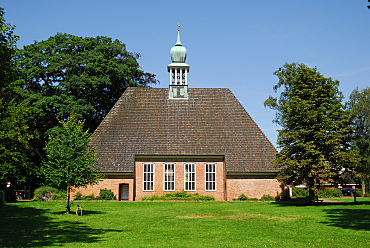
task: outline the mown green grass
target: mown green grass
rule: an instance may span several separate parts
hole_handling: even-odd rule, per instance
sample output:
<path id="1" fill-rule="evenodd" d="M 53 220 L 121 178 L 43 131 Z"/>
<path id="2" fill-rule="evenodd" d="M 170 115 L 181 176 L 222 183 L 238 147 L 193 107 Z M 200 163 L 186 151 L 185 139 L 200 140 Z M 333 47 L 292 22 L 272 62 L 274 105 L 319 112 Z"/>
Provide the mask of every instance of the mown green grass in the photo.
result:
<path id="1" fill-rule="evenodd" d="M 85 216 L 65 215 L 65 202 L 21 202 L 7 205 L 0 209 L 0 247 L 50 247 L 54 246 L 77 247 L 370 247 L 370 198 L 358 198 L 358 204 L 340 202 L 317 206 L 293 206 L 270 202 L 81 202 L 72 204 L 72 210 L 76 210 L 77 203 L 85 208 Z"/>

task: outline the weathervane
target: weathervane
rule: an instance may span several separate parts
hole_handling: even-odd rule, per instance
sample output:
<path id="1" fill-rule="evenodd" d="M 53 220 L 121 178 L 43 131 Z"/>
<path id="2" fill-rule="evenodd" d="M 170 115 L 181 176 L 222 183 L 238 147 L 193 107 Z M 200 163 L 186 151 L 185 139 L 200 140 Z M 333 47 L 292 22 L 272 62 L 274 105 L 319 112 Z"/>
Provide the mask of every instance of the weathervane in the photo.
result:
<path id="1" fill-rule="evenodd" d="M 178 25 L 178 31 L 179 31 L 181 26 L 178 22 L 177 27 Z"/>

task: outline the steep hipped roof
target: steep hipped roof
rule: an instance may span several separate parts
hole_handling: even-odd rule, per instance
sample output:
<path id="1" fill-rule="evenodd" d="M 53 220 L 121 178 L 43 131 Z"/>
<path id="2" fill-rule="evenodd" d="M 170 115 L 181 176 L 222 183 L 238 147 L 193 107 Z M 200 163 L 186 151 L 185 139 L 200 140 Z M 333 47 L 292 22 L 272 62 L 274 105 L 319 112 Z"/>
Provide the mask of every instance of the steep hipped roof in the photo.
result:
<path id="1" fill-rule="evenodd" d="M 221 88 L 189 89 L 188 99 L 169 99 L 169 90 L 165 88 L 128 88 L 121 97 L 94 133 L 92 144 L 98 147 L 99 165 L 103 167 L 102 172 L 133 172 L 135 155 L 224 155 L 228 172 L 276 172 L 271 163 L 277 151 L 265 136 L 230 90 Z"/>

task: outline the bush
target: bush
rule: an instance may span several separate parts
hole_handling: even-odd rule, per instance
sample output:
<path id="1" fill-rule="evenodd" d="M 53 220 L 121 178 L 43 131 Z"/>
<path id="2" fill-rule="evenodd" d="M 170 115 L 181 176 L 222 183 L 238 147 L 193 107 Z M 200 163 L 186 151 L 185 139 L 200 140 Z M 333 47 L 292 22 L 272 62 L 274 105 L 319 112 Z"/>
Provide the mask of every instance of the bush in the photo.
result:
<path id="1" fill-rule="evenodd" d="M 95 195 L 93 194 L 89 194 L 91 195 L 82 195 L 81 199 L 82 197 L 82 200 L 94 200 L 95 199 Z"/>
<path id="2" fill-rule="evenodd" d="M 113 192 L 109 189 L 100 189 L 100 192 L 98 197 L 96 198 L 99 200 L 116 200 L 116 197 Z"/>
<path id="3" fill-rule="evenodd" d="M 277 194 L 275 197 L 275 201 L 277 201 L 278 202 L 282 200 L 281 198 L 283 197 L 281 195 L 278 191 Z"/>
<path id="4" fill-rule="evenodd" d="M 307 197 L 308 195 L 308 189 L 304 188 L 292 188 L 292 197 Z"/>
<path id="5" fill-rule="evenodd" d="M 54 195 L 59 193 L 59 190 L 53 187 L 49 186 L 43 186 L 38 188 L 34 191 L 34 195 L 33 200 L 41 200 L 46 201 L 50 199 L 53 199 Z"/>
<path id="6" fill-rule="evenodd" d="M 239 200 L 240 201 L 257 201 L 260 199 L 256 198 L 250 198 L 245 195 L 246 194 L 242 194 L 240 195 L 239 196 L 239 197 L 235 199 L 232 200 L 237 201 Z"/>
<path id="7" fill-rule="evenodd" d="M 142 197 L 142 201 L 149 200 L 164 200 L 162 201 L 173 200 L 192 201 L 213 201 L 216 199 L 212 196 L 206 196 L 200 195 L 197 193 L 192 194 L 182 191 L 180 192 L 168 193 L 164 195 L 160 196 L 157 195 L 147 196 Z"/>
<path id="8" fill-rule="evenodd" d="M 74 200 L 93 200 L 95 199 L 95 195 L 94 194 L 86 195 L 81 195 L 83 194 L 78 191 L 75 195 L 74 193 Z"/>
<path id="9" fill-rule="evenodd" d="M 266 195 L 265 193 L 261 198 L 260 200 L 263 201 L 273 201 L 276 199 L 274 197 L 269 194 Z"/>
<path id="10" fill-rule="evenodd" d="M 77 191 L 75 195 L 74 193 L 74 200 L 82 200 L 83 194 L 82 196 L 82 192 L 81 194 L 78 190 L 78 193 Z"/>
<path id="11" fill-rule="evenodd" d="M 355 190 L 356 194 L 357 197 L 362 197 L 363 196 L 362 191 L 361 189 L 357 189 Z"/>
<path id="12" fill-rule="evenodd" d="M 55 193 L 53 193 L 52 201 L 53 200 L 65 200 L 67 199 L 67 195 L 66 191 L 59 191 Z"/>
<path id="13" fill-rule="evenodd" d="M 333 198 L 342 197 L 342 193 L 340 189 L 334 188 L 322 188 L 324 189 L 320 189 L 315 192 L 316 196 L 320 198 Z"/>
<path id="14" fill-rule="evenodd" d="M 244 194 L 243 194 L 239 195 L 240 196 L 236 199 L 242 201 L 248 200 L 248 197 Z"/>

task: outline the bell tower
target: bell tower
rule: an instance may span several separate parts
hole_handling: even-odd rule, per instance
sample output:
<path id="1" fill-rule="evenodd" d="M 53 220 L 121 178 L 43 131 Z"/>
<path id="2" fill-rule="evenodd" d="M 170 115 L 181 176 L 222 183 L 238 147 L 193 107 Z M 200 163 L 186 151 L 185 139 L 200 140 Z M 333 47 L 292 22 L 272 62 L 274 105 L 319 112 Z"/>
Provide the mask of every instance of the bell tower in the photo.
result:
<path id="1" fill-rule="evenodd" d="M 181 25 L 178 24 L 178 30 L 177 41 L 174 47 L 172 47 L 170 51 L 172 63 L 167 66 L 168 70 L 170 74 L 169 97 L 171 99 L 188 99 L 188 92 L 187 75 L 190 66 L 185 63 L 187 53 L 186 48 L 182 46 L 180 39 L 180 33 L 179 33 Z"/>

